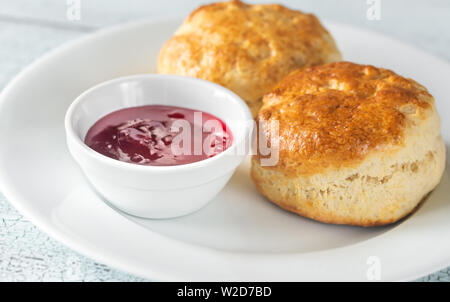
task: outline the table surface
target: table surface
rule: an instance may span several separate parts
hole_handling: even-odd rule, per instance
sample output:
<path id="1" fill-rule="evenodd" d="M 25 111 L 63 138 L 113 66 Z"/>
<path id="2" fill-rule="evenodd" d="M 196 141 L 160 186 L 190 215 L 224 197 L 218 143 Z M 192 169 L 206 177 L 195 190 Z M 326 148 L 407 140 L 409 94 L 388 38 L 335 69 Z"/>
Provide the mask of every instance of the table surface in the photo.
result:
<path id="1" fill-rule="evenodd" d="M 0 90 L 21 70 L 44 53 L 63 43 L 104 27 L 133 20 L 187 15 L 192 9 L 208 1 L 184 0 L 151 1 L 143 0 L 69 0 L 0 0 Z M 11 206 L 0 192 L 0 281 L 147 281 L 144 279 L 121 272 L 91 260 L 69 249 L 40 231 Z M 374 1 L 356 0 L 327 0 L 319 1 L 313 0 L 291 1 L 273 0 L 269 1 L 259 0 L 251 3 L 278 2 L 297 9 L 314 13 L 320 17 L 378 31 L 417 46 L 427 51 L 450 61 L 450 1 L 446 0 L 379 0 L 380 8 L 380 20 L 368 20 L 367 11 Z M 450 281 L 450 267 L 422 278 L 417 281 Z M 80 20 L 72 21 L 68 19 L 67 12 L 71 3 L 80 2 Z"/>

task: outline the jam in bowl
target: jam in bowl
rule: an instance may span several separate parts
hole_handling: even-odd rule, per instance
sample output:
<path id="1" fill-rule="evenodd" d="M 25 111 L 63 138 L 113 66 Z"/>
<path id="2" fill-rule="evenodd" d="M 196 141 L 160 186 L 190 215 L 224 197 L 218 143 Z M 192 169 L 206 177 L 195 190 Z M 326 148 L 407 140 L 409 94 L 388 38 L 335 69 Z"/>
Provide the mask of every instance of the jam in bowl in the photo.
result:
<path id="1" fill-rule="evenodd" d="M 106 156 L 122 161 L 137 164 L 159 166 L 168 166 L 192 163 L 212 157 L 228 149 L 232 142 L 232 134 L 223 121 L 213 115 L 203 112 L 185 108 L 160 105 L 148 105 L 126 108 L 108 114 L 95 123 L 89 130 L 84 141 L 89 147 Z"/>

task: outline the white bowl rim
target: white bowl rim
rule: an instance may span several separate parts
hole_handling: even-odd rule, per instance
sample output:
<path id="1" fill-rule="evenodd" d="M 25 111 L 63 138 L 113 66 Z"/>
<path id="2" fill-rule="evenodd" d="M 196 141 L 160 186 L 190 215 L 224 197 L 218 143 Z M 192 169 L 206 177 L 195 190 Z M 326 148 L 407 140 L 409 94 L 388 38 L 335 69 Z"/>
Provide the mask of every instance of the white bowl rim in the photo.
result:
<path id="1" fill-rule="evenodd" d="M 176 75 L 151 73 L 147 74 L 138 74 L 115 78 L 100 83 L 91 87 L 76 97 L 67 110 L 65 117 L 65 123 L 66 139 L 71 139 L 89 157 L 117 168 L 129 169 L 139 171 L 177 172 L 176 171 L 199 168 L 213 163 L 228 155 L 237 148 L 238 145 L 245 143 L 246 137 L 249 137 L 249 129 L 247 129 L 236 142 L 233 132 L 233 138 L 232 145 L 224 151 L 212 157 L 192 163 L 169 166 L 162 166 L 142 165 L 120 161 L 106 156 L 88 147 L 75 131 L 72 121 L 74 113 L 80 105 L 89 100 L 88 95 L 97 89 L 127 81 L 142 79 L 164 78 L 168 80 L 172 79 L 176 79 L 189 82 L 199 82 L 205 85 L 211 86 L 218 90 L 229 95 L 235 104 L 240 107 L 248 121 L 253 121 L 252 115 L 247 105 L 237 94 L 226 88 L 218 84 L 202 79 L 192 77 Z"/>

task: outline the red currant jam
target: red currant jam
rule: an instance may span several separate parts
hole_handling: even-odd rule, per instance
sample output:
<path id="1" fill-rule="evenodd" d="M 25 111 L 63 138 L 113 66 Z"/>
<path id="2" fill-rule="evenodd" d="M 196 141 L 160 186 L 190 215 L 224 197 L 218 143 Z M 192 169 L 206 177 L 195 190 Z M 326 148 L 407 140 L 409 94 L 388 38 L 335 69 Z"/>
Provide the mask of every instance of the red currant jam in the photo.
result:
<path id="1" fill-rule="evenodd" d="M 88 131 L 84 142 L 94 150 L 111 158 L 126 162 L 144 165 L 163 166 L 181 165 L 200 161 L 219 154 L 231 146 L 233 139 L 232 133 L 228 130 L 224 122 L 211 114 L 185 108 L 161 105 L 147 105 L 122 109 L 111 113 L 98 120 Z"/>

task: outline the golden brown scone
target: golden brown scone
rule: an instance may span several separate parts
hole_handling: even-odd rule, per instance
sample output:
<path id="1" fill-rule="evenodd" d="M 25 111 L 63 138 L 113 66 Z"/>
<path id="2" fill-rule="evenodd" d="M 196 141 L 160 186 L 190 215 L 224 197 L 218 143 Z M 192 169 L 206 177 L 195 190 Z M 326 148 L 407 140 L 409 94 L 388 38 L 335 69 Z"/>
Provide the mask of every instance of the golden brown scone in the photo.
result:
<path id="1" fill-rule="evenodd" d="M 255 116 L 261 104 L 261 97 L 276 85 L 281 79 L 292 71 L 300 67 L 327 63 L 340 60 L 341 56 L 332 37 L 315 16 L 286 8 L 280 5 L 248 5 L 239 1 L 230 1 L 201 6 L 191 13 L 174 35 L 161 49 L 158 61 L 158 73 L 173 74 L 196 77 L 215 82 L 232 90 L 245 100 Z"/>
<path id="2" fill-rule="evenodd" d="M 411 213 L 419 203 L 439 182 L 445 166 L 445 146 L 440 133 L 440 121 L 433 98 L 424 87 L 412 80 L 404 78 L 389 70 L 346 62 L 339 62 L 294 71 L 265 96 L 257 120 L 270 122 L 276 120 L 279 124 L 279 160 L 275 166 L 262 166 L 260 160 L 263 156 L 259 154 L 252 157 L 252 177 L 261 193 L 280 207 L 310 218 L 327 223 L 372 226 L 392 223 Z M 264 132 L 267 139 L 271 137 L 268 126 Z"/>

